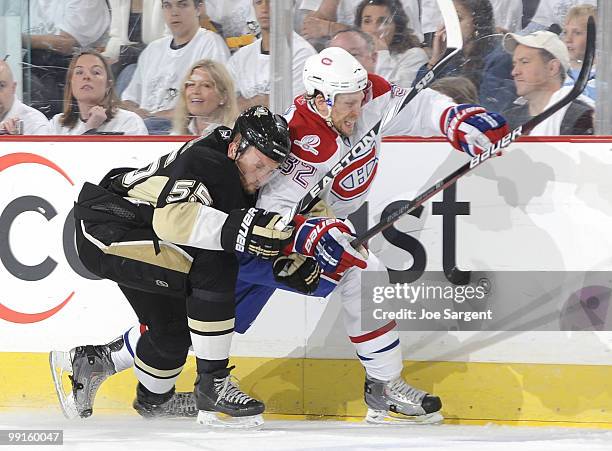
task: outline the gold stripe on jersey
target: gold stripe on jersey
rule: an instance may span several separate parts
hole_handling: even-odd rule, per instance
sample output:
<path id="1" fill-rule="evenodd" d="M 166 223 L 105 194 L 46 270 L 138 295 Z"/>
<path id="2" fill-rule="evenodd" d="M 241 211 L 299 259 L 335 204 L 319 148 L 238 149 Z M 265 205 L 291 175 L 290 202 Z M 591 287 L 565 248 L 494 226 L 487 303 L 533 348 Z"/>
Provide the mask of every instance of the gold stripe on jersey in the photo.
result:
<path id="1" fill-rule="evenodd" d="M 137 184 L 131 189 L 128 192 L 129 197 L 146 201 L 152 203 L 154 207 L 157 205 L 158 199 L 161 192 L 164 188 L 169 179 L 167 176 L 151 176 L 142 182 Z"/>
<path id="2" fill-rule="evenodd" d="M 131 243 L 127 242 L 121 243 L 114 243 L 107 247 L 100 249 L 105 253 L 131 259 L 187 274 L 190 270 L 192 263 L 191 257 L 177 249 L 165 243 L 160 242 L 160 252 L 156 254 L 152 241 L 142 241 Z"/>
<path id="3" fill-rule="evenodd" d="M 195 202 L 182 202 L 167 205 L 161 208 L 156 208 L 153 215 L 152 225 L 156 235 L 163 240 L 181 244 L 188 244 L 192 233 L 197 221 L 199 210 L 203 207 L 202 204 Z"/>
<path id="4" fill-rule="evenodd" d="M 158 377 L 165 378 L 177 376 L 181 373 L 184 365 L 180 367 L 175 369 L 165 370 L 158 369 L 150 366 L 145 363 L 135 354 L 134 361 L 135 365 L 144 371 Z"/>
<path id="5" fill-rule="evenodd" d="M 232 318 L 227 320 L 215 321 L 201 321 L 193 319 L 188 317 L 188 325 L 190 329 L 201 332 L 219 332 L 233 329 L 235 320 Z"/>

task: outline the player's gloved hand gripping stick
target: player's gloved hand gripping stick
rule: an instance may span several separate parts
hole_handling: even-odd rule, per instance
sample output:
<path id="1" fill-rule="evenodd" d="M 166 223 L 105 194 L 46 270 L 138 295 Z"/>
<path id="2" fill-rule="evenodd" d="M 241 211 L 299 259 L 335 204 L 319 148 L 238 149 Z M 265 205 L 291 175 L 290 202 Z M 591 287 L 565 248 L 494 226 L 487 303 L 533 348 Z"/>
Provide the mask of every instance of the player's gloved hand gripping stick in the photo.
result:
<path id="1" fill-rule="evenodd" d="M 594 20 L 590 16 L 587 26 L 587 41 L 585 55 L 581 70 L 572 89 L 566 96 L 550 107 L 508 133 L 492 144 L 483 152 L 472 157 L 471 160 L 417 196 L 410 202 L 400 208 L 390 215 L 384 218 L 377 224 L 352 241 L 351 245 L 356 248 L 389 227 L 401 217 L 421 207 L 423 203 L 455 182 L 463 176 L 469 173 L 502 149 L 507 147 L 521 136 L 530 132 L 539 124 L 576 99 L 584 90 L 588 82 L 595 54 L 595 44 L 596 32 Z"/>

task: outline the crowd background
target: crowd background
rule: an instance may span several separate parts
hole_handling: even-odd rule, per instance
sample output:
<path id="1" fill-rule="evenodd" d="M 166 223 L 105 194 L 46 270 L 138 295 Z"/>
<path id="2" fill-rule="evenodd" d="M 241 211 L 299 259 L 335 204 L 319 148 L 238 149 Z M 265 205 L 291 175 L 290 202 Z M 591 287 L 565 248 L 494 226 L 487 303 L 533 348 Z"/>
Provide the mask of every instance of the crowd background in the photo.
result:
<path id="1" fill-rule="evenodd" d="M 268 105 L 274 84 L 269 70 L 273 61 L 270 0 L 0 0 L 0 134 L 157 134 L 199 135 L 219 124 L 231 126 L 239 112 L 255 104 Z M 480 104 L 507 117 L 513 127 L 546 108 L 570 89 L 581 67 L 585 49 L 587 17 L 597 17 L 597 0 L 453 0 L 458 12 L 464 43 L 462 55 L 450 64 L 433 87 L 459 102 Z M 301 74 L 305 59 L 328 46 L 341 46 L 359 60 L 366 69 L 402 87 L 411 88 L 441 57 L 446 47 L 446 32 L 435 0 L 295 0 L 291 34 L 292 41 L 291 78 L 292 97 L 304 93 Z M 533 131 L 534 135 L 593 134 L 596 96 L 596 64 L 586 91 L 578 100 Z"/>

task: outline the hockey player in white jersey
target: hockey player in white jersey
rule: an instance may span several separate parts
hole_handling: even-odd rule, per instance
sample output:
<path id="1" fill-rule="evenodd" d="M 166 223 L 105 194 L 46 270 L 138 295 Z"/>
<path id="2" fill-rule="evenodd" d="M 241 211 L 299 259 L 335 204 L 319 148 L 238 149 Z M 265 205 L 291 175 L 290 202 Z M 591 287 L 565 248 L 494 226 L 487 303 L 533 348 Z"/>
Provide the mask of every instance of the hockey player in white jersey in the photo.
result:
<path id="1" fill-rule="evenodd" d="M 382 321 L 374 330 L 361 330 L 361 269 L 357 265 L 343 274 L 333 266 L 338 257 L 317 246 L 317 238 L 325 235 L 325 226 L 320 233 L 314 228 L 328 223 L 328 218 L 318 218 L 314 215 L 345 217 L 357 210 L 364 202 L 377 172 L 382 137 L 391 135 L 446 136 L 454 147 L 473 156 L 506 134 L 509 128 L 503 118 L 476 105 L 456 105 L 448 98 L 430 89 L 423 90 L 404 109 L 397 111 L 407 91 L 389 83 L 379 76 L 368 74 L 358 61 L 344 50 L 331 47 L 308 59 L 304 69 L 305 95 L 298 97 L 285 114 L 289 123 L 292 146 L 291 153 L 282 168 L 282 176 L 274 179 L 259 192 L 258 207 L 272 208 L 287 216 L 304 195 L 364 136 L 370 132 L 371 138 L 359 151 L 357 161 L 336 175 L 326 191 L 320 194 L 315 210 L 305 215 L 311 219 L 295 218 L 294 223 L 299 227 L 291 255 L 279 258 L 285 265 L 274 264 L 275 277 L 299 288 L 302 277 L 291 278 L 283 269 L 288 268 L 295 273 L 299 271 L 301 259 L 297 254 L 313 256 L 324 271 L 314 295 L 325 296 L 335 289 L 340 293 L 346 330 L 366 371 L 365 386 L 365 401 L 369 408 L 366 419 L 371 422 L 400 421 L 432 422 L 440 420 L 440 399 L 407 384 L 401 377 L 402 363 L 401 349 L 395 321 Z M 253 259 L 242 258 L 237 291 L 237 331 L 247 330 L 248 319 L 256 316 L 255 308 L 265 305 L 263 294 L 273 283 L 265 267 Z M 368 255 L 367 270 L 386 271 L 386 267 L 372 254 Z M 388 111 L 398 112 L 375 133 L 371 129 Z M 346 250 L 351 251 L 345 234 L 339 238 Z M 254 293 L 253 284 L 262 287 L 259 300 Z M 250 292 L 247 299 L 240 295 L 242 290 Z"/>
<path id="2" fill-rule="evenodd" d="M 388 135 L 447 136 L 453 147 L 473 155 L 508 132 L 505 120 L 500 116 L 475 105 L 457 105 L 434 91 L 425 89 L 380 129 L 360 151 L 361 159 L 336 176 L 329 189 L 322 193 L 315 208 L 294 220 L 298 230 L 295 241 L 286 254 L 270 265 L 242 256 L 236 295 L 237 300 L 235 331 L 243 334 L 255 319 L 275 289 L 291 289 L 321 297 L 327 296 L 335 289 L 339 290 L 346 331 L 366 372 L 364 397 L 368 408 L 367 421 L 433 422 L 440 420 L 440 399 L 407 384 L 401 376 L 402 364 L 401 348 L 395 322 L 382 322 L 372 330 L 361 330 L 360 286 L 362 269 L 357 266 L 344 272 L 337 267 L 344 256 L 339 249 L 358 259 L 349 244 L 351 238 L 348 225 L 344 230 L 337 220 L 330 222 L 329 215 L 344 219 L 364 202 L 376 174 L 382 137 Z M 289 123 L 292 146 L 291 153 L 280 174 L 259 193 L 258 207 L 275 209 L 287 216 L 308 190 L 389 110 L 397 110 L 406 93 L 404 89 L 391 85 L 379 76 L 369 75 L 350 54 L 340 48 L 329 48 L 307 60 L 304 71 L 305 95 L 297 97 L 286 113 Z M 384 267 L 373 254 L 367 254 L 367 270 L 385 271 Z M 135 328 L 125 337 L 133 348 L 138 336 Z M 330 223 L 334 224 L 333 233 L 326 228 Z M 317 217 L 317 210 L 323 211 L 323 217 Z M 325 271 L 319 281 L 320 268 Z"/>

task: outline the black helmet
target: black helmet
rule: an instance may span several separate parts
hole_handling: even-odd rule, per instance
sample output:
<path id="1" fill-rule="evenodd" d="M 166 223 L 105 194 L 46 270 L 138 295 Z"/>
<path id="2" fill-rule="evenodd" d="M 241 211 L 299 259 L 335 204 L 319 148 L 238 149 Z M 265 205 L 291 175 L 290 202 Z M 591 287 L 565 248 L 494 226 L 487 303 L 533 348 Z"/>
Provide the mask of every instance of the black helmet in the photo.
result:
<path id="1" fill-rule="evenodd" d="M 241 134 L 242 141 L 237 152 L 241 153 L 250 145 L 254 146 L 265 155 L 278 163 L 282 164 L 288 155 L 290 150 L 290 141 L 288 125 L 286 120 L 282 116 L 272 113 L 266 106 L 253 106 L 241 113 L 236 120 L 232 135 L 232 140 L 238 132 Z"/>

